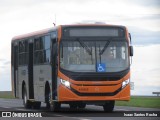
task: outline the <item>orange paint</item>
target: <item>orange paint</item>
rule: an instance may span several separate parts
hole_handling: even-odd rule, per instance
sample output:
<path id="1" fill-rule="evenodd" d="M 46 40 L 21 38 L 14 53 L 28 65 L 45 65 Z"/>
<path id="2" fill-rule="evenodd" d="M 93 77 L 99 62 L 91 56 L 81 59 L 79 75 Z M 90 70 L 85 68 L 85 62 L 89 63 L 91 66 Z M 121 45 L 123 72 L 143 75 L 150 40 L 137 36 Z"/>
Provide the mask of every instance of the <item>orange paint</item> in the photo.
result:
<path id="1" fill-rule="evenodd" d="M 71 83 L 71 87 L 80 93 L 110 93 L 114 92 L 121 87 L 123 81 L 129 79 L 130 77 L 130 72 L 121 79 L 120 79 L 116 81 L 87 81 L 87 79 L 82 81 L 76 81 L 72 79 L 71 79 L 62 73 L 58 70 L 58 77 L 68 81 Z M 60 84 L 58 88 L 58 99 L 60 102 L 67 101 L 96 101 L 113 100 L 130 100 L 130 85 L 128 85 L 115 95 L 113 96 L 79 96 L 73 92 L 68 88 L 61 84 Z M 69 25 L 72 26 L 112 26 L 119 27 L 116 25 L 100 25 L 86 24 L 84 25 Z M 58 27 L 58 42 L 60 42 L 62 33 L 62 26 Z M 128 31 L 125 27 L 125 36 L 127 40 L 129 46 L 129 40 Z M 59 58 L 58 59 L 59 61 Z M 58 63 L 59 65 L 59 62 Z"/>

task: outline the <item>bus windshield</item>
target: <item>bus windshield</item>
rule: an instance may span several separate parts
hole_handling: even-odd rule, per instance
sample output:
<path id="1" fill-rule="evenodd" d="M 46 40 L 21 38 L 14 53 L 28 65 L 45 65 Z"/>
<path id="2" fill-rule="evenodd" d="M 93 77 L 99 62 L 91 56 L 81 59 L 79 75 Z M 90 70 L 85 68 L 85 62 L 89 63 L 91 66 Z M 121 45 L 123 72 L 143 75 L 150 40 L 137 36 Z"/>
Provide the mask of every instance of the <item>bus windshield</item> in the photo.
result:
<path id="1" fill-rule="evenodd" d="M 117 72 L 122 71 L 128 68 L 129 64 L 128 50 L 127 43 L 126 41 L 121 41 L 111 40 L 107 39 L 109 40 L 92 40 L 94 41 L 88 40 L 78 40 L 70 41 L 72 40 L 61 41 L 60 48 L 60 66 L 62 69 L 74 72 Z"/>

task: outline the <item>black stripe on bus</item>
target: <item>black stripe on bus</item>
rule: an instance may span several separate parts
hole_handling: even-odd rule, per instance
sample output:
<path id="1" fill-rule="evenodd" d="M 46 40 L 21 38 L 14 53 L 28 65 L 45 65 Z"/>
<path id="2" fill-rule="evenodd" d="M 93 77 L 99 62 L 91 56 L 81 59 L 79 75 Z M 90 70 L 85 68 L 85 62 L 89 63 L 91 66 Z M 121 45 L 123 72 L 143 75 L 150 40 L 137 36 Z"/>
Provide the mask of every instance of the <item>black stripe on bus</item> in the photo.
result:
<path id="1" fill-rule="evenodd" d="M 100 93 L 81 93 L 71 87 L 70 90 L 74 93 L 79 96 L 113 96 L 117 94 L 121 91 L 121 87 L 114 92 Z"/>

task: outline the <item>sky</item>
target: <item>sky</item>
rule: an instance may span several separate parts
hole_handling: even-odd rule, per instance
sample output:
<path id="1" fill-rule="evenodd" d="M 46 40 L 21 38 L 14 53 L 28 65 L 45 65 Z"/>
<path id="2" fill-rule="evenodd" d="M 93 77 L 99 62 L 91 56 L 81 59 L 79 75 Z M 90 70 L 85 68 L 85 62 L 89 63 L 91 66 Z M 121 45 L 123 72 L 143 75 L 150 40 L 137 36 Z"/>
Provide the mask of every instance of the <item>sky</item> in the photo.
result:
<path id="1" fill-rule="evenodd" d="M 136 46 L 134 46 L 134 55 L 132 60 L 131 69 L 131 82 L 134 82 L 134 90 L 131 90 L 131 94 L 136 95 L 152 95 L 152 92 L 159 92 L 160 90 L 160 53 L 159 55 L 160 48 L 160 44 L 156 44 L 152 45 Z"/>
<path id="2" fill-rule="evenodd" d="M 141 59 L 141 55 L 147 56 L 149 54 L 142 50 L 151 51 L 151 55 L 156 55 L 152 57 L 154 58 L 148 60 L 150 67 L 148 66 L 150 72 L 152 68 L 157 70 L 152 71 L 155 76 L 155 85 L 151 85 L 147 89 L 149 92 L 155 86 L 160 90 L 160 83 L 157 75 L 160 70 L 157 66 L 160 65 L 156 62 L 152 65 L 153 61 L 157 58 L 156 54 L 154 51 L 155 49 L 159 49 L 160 46 L 156 46 L 156 48 L 149 46 L 138 47 L 137 44 L 146 45 L 145 43 L 154 44 L 160 43 L 160 0 L 0 0 L 0 33 L 1 37 L 0 50 L 0 80 L 2 84 L 0 84 L 0 90 L 12 90 L 10 85 L 11 81 L 10 74 L 10 48 L 11 40 L 14 36 L 31 32 L 47 28 L 54 27 L 53 23 L 56 23 L 56 25 L 65 24 L 71 24 L 93 22 L 97 21 L 104 22 L 108 24 L 115 24 L 127 26 L 132 35 L 132 40 L 135 45 L 135 57 L 132 58 L 135 60 L 132 66 L 133 70 L 133 78 L 143 80 L 152 76 L 147 77 L 142 74 L 146 74 L 144 70 L 139 65 L 143 63 L 143 66 L 146 66 L 146 60 Z M 138 91 L 141 91 L 140 86 L 135 90 L 133 92 L 134 94 L 138 94 Z M 136 81 L 136 86 L 142 85 Z M 139 70 L 143 73 L 139 74 L 138 70 Z M 146 91 L 144 94 L 148 94 Z"/>

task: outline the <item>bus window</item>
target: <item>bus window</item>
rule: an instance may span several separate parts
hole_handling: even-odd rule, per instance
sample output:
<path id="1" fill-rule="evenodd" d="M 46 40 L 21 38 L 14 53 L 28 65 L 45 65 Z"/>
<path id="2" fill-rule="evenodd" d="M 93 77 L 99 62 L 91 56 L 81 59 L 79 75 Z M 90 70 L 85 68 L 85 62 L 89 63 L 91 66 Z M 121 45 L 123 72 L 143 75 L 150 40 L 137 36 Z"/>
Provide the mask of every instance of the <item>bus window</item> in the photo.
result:
<path id="1" fill-rule="evenodd" d="M 98 40 L 100 41 L 87 41 L 83 42 L 84 46 L 80 43 L 77 41 L 63 41 L 61 44 L 60 53 L 62 54 L 63 52 L 63 58 L 61 54 L 60 62 L 61 64 L 60 65 L 62 68 L 67 70 L 80 72 L 84 71 L 89 72 L 97 72 L 96 69 L 96 65 L 98 64 L 104 64 L 105 68 L 106 66 L 106 71 L 103 72 L 116 72 L 124 70 L 128 67 L 128 58 L 126 57 L 124 57 L 128 55 L 127 47 L 127 43 L 124 41 L 112 41 L 110 42 L 102 41 Z M 107 46 L 105 45 L 108 44 Z M 97 60 L 97 64 L 96 63 Z"/>
<path id="2" fill-rule="evenodd" d="M 40 38 L 37 38 L 33 41 L 35 41 L 34 44 L 34 49 L 37 50 L 42 50 L 44 47 L 44 41 L 42 37 L 38 37 Z"/>
<path id="3" fill-rule="evenodd" d="M 45 45 L 45 49 L 50 49 L 50 36 L 45 36 L 44 39 Z"/>
<path id="4" fill-rule="evenodd" d="M 19 44 L 19 65 L 26 65 L 28 62 L 28 41 L 26 40 L 24 41 L 20 41 Z"/>
<path id="5" fill-rule="evenodd" d="M 34 63 L 37 64 L 50 63 L 50 36 L 44 36 L 42 37 L 36 38 L 34 42 Z"/>

